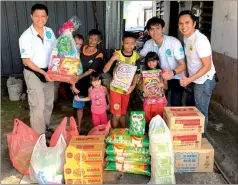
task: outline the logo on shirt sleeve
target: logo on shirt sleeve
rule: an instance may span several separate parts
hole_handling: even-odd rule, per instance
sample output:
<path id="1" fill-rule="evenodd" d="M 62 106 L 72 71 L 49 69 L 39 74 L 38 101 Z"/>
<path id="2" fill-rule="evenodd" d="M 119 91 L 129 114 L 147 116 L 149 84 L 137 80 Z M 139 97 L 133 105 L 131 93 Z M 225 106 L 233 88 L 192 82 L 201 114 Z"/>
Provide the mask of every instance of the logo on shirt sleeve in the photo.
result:
<path id="1" fill-rule="evenodd" d="M 52 35 L 53 34 L 49 31 L 46 32 L 46 37 L 49 39 L 51 39 Z"/>
<path id="2" fill-rule="evenodd" d="M 171 50 L 169 49 L 166 50 L 166 55 L 171 56 Z"/>
<path id="3" fill-rule="evenodd" d="M 23 47 L 21 50 L 22 55 L 25 51 L 25 49 Z"/>
<path id="4" fill-rule="evenodd" d="M 182 47 L 178 50 L 181 52 L 183 52 L 184 51 Z"/>

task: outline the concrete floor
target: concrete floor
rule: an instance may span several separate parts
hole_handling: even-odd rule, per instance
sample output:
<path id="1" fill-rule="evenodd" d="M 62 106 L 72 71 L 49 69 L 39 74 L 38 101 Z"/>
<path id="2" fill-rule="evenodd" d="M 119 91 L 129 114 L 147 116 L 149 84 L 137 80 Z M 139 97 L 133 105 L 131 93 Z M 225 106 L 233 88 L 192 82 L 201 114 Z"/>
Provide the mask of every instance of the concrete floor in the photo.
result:
<path id="1" fill-rule="evenodd" d="M 210 140 L 215 149 L 215 156 L 224 168 L 226 168 L 227 173 L 230 173 L 230 179 L 234 179 L 231 177 L 235 175 L 235 170 L 237 170 L 237 150 L 238 152 L 237 143 L 237 135 L 236 135 L 238 127 L 237 123 L 231 121 L 231 120 L 227 114 L 221 114 L 221 110 L 216 107 L 212 107 L 210 113 L 210 121 L 208 129 L 209 131 Z M 1 98 L 1 146 L 1 184 L 19 184 L 23 176 L 13 167 L 9 159 L 6 137 L 7 133 L 11 132 L 13 128 L 13 119 L 18 118 L 28 124 L 29 122 L 29 110 L 24 108 L 27 106 L 27 101 L 23 101 L 11 102 L 6 95 L 3 94 Z M 176 173 L 176 180 L 177 184 L 223 184 L 227 183 L 216 168 L 213 173 Z M 130 174 L 118 172 L 105 172 L 104 177 L 104 183 L 119 184 L 144 184 L 148 182 L 150 178 L 146 176 Z M 65 116 L 71 116 L 75 114 L 70 101 L 65 102 L 60 102 L 56 103 L 53 112 L 51 125 L 54 129 L 58 125 Z M 89 109 L 85 109 L 84 120 L 82 124 L 82 131 L 87 132 L 92 128 L 91 118 Z M 232 168 L 233 174 L 228 170 Z M 131 106 L 133 110 L 135 107 Z M 237 184 L 237 177 L 236 182 Z"/>

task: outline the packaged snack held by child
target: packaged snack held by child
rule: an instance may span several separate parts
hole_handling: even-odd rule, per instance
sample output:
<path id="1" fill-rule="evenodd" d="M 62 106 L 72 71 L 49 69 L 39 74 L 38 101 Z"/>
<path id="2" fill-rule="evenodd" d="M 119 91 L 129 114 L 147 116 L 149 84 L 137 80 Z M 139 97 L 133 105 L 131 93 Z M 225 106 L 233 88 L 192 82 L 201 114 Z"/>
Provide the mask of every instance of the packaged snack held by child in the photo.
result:
<path id="1" fill-rule="evenodd" d="M 141 137 L 131 136 L 129 133 L 129 129 L 125 128 L 119 128 L 117 129 L 113 129 L 110 133 L 106 140 L 107 143 L 110 144 L 120 144 L 128 146 L 139 147 L 148 147 L 149 145 L 149 137 L 146 135 L 145 135 Z"/>
<path id="2" fill-rule="evenodd" d="M 56 44 L 52 51 L 51 56 L 51 60 L 49 65 L 48 72 L 50 78 L 55 81 L 66 82 L 70 83 L 74 81 L 72 81 L 72 77 L 79 75 L 83 72 L 82 69 L 82 65 L 80 59 L 73 36 L 72 37 L 72 32 L 78 28 L 81 23 L 79 19 L 75 16 L 74 16 L 68 21 L 67 21 L 59 31 L 60 36 L 57 40 Z"/>
<path id="3" fill-rule="evenodd" d="M 130 122 L 129 131 L 130 135 L 136 136 L 140 137 L 144 135 L 145 129 L 145 116 L 144 111 L 132 111 L 130 114 Z"/>
<path id="4" fill-rule="evenodd" d="M 152 70 L 142 71 L 142 75 L 144 83 L 146 88 L 149 89 L 151 96 L 152 97 L 156 97 L 165 95 L 164 94 L 164 92 L 162 88 L 158 88 L 157 85 L 158 83 L 162 82 L 162 78 L 161 77 L 162 71 L 159 69 L 155 70 Z"/>
<path id="5" fill-rule="evenodd" d="M 129 88 L 131 85 L 133 79 L 136 72 L 137 66 L 131 65 L 132 64 L 127 64 L 123 62 L 118 62 L 118 64 L 116 66 L 115 72 L 113 76 L 113 79 L 111 83 L 111 86 L 119 89 L 125 92 L 127 92 Z"/>
<path id="6" fill-rule="evenodd" d="M 149 156 L 150 154 L 149 150 L 148 148 L 136 147 L 127 146 L 118 144 L 113 144 L 115 145 L 108 145 L 106 149 L 106 154 L 109 155 L 127 156 L 140 155 L 145 156 Z"/>
<path id="7" fill-rule="evenodd" d="M 114 171 L 118 171 L 131 173 L 145 175 L 151 176 L 150 165 L 134 164 L 121 163 L 115 162 L 109 162 L 106 167 L 105 170 Z"/>

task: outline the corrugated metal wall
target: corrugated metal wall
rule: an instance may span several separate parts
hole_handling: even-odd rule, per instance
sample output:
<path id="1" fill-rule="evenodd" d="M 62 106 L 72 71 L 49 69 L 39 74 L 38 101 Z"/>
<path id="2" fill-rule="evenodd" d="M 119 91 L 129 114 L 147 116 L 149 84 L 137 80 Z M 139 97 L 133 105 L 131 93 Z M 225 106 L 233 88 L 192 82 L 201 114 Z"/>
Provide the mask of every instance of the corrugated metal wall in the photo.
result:
<path id="1" fill-rule="evenodd" d="M 21 74 L 23 70 L 22 62 L 20 57 L 18 40 L 20 36 L 32 23 L 30 15 L 31 13 L 31 8 L 35 3 L 39 3 L 44 4 L 48 7 L 49 12 L 49 16 L 48 21 L 46 26 L 52 28 L 58 38 L 58 34 L 57 32 L 64 22 L 68 20 L 71 16 L 75 15 L 79 17 L 82 23 L 77 32 L 83 35 L 86 40 L 87 33 L 89 30 L 95 28 L 94 13 L 92 4 L 92 0 L 88 2 L 72 1 L 21 1 L 1 1 L 1 75 Z M 101 1 L 96 1 L 97 13 L 99 24 L 100 29 L 103 35 L 103 43 L 105 40 L 105 2 Z"/>

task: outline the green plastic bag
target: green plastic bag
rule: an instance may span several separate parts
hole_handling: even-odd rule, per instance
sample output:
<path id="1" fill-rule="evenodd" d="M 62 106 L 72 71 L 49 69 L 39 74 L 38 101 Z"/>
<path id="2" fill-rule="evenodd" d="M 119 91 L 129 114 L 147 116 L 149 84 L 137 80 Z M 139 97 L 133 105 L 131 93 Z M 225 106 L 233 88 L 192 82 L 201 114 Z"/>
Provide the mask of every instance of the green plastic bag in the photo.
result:
<path id="1" fill-rule="evenodd" d="M 132 173 L 137 174 L 146 175 L 150 176 L 151 174 L 150 165 L 134 164 L 121 163 L 115 162 L 109 162 L 106 167 L 105 170 L 114 171 L 118 171 Z"/>
<path id="2" fill-rule="evenodd" d="M 121 144 L 126 146 L 141 147 L 148 147 L 149 145 L 149 137 L 146 135 L 145 135 L 141 137 L 131 136 L 129 133 L 129 129 L 125 128 L 116 128 L 118 129 L 113 129 L 110 133 L 106 140 L 107 143 L 110 144 Z"/>
<path id="3" fill-rule="evenodd" d="M 144 135 L 145 129 L 145 116 L 144 111 L 132 111 L 130 114 L 130 124 L 129 131 L 130 135 L 136 136 L 140 137 Z"/>
<path id="4" fill-rule="evenodd" d="M 137 164 L 135 163 L 140 164 L 150 164 L 151 160 L 150 157 L 146 156 L 139 155 L 129 156 L 122 156 L 108 155 L 106 159 L 106 161 L 110 161 L 115 162 L 124 163 Z"/>
<path id="5" fill-rule="evenodd" d="M 149 156 L 150 154 L 149 150 L 148 148 L 138 147 L 124 146 L 126 145 L 113 144 L 115 145 L 108 145 L 106 149 L 106 154 L 109 155 L 127 156 L 136 156 L 134 155 Z M 123 155 L 124 154 L 126 155 Z"/>

